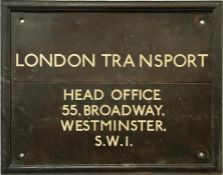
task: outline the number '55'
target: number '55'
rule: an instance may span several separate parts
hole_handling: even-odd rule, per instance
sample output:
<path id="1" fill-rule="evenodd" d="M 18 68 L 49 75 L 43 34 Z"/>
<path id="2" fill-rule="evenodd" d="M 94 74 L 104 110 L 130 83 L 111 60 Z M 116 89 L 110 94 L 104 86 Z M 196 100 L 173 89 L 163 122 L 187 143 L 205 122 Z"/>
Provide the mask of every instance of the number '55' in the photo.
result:
<path id="1" fill-rule="evenodd" d="M 78 114 L 77 105 L 63 105 L 62 108 L 62 115 L 66 116 L 70 115 L 74 116 Z"/>

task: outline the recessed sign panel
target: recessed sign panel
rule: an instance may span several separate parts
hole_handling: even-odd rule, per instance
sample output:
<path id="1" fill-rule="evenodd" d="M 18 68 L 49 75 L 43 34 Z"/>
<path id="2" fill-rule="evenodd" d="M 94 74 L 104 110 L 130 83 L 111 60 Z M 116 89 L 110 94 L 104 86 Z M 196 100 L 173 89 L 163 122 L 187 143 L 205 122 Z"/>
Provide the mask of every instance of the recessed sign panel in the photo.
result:
<path id="1" fill-rule="evenodd" d="M 95 171 L 104 170 L 149 170 L 185 170 L 189 171 L 198 170 L 216 171 L 220 170 L 220 159 L 221 83 L 221 2 L 210 3 L 206 2 L 194 3 L 129 3 L 80 3 L 53 2 L 48 4 L 29 2 L 25 3 L 6 1 L 3 6 L 10 10 L 9 14 L 5 13 L 5 37 L 3 37 L 2 77 L 3 133 L 3 169 L 10 171 L 34 171 L 55 170 L 70 171 L 91 169 Z"/>

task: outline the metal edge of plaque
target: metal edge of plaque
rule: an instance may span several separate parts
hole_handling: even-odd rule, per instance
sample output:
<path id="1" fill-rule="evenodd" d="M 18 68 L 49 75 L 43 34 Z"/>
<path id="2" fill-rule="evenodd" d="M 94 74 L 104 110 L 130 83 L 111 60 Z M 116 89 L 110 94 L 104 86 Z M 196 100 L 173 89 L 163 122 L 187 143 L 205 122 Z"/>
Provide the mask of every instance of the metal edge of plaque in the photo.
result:
<path id="1" fill-rule="evenodd" d="M 4 0 L 2 3 L 2 19 L 1 50 L 1 98 L 1 126 L 2 138 L 1 142 L 2 146 L 1 152 L 2 164 L 1 168 L 3 173 L 14 173 L 19 172 L 21 173 L 38 171 L 38 173 L 43 172 L 112 172 L 148 172 L 146 171 L 155 172 L 186 172 L 188 173 L 199 172 L 222 173 L 222 118 L 221 120 L 222 112 L 222 62 L 222 23 L 218 23 L 222 20 L 222 2 L 218 1 L 182 2 L 145 2 L 147 1 L 136 2 L 128 1 L 122 2 L 108 1 L 110 2 L 94 1 L 82 1 L 84 2 L 76 1 L 39 1 L 31 0 L 27 1 L 11 0 Z M 11 106 L 10 102 L 11 96 L 11 83 L 10 48 L 10 16 L 12 11 L 35 10 L 47 10 L 84 9 L 103 9 L 108 10 L 111 9 L 146 9 L 191 10 L 202 9 L 207 10 L 211 10 L 215 16 L 216 24 L 215 32 L 213 35 L 213 39 L 212 43 L 213 47 L 212 51 L 218 59 L 214 63 L 214 67 L 217 68 L 213 70 L 215 77 L 215 86 L 213 91 L 215 104 L 212 108 L 213 114 L 212 118 L 214 126 L 213 127 L 213 138 L 215 141 L 215 155 L 216 159 L 214 164 L 206 165 L 186 165 L 176 166 L 172 165 L 144 167 L 145 166 L 137 167 L 123 167 L 101 166 L 95 167 L 87 166 L 76 168 L 78 167 L 56 166 L 41 166 L 17 167 L 12 165 L 10 159 L 11 155 L 10 146 L 10 110 Z"/>

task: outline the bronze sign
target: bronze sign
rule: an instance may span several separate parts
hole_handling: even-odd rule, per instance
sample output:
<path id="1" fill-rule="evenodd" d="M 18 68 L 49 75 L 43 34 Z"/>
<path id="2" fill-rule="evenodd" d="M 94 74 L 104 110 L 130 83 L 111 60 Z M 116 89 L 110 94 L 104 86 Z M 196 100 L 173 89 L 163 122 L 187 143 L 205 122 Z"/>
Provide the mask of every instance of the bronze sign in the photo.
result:
<path id="1" fill-rule="evenodd" d="M 222 3 L 218 2 L 72 2 L 60 1 L 54 2 L 5 0 L 2 4 L 3 8 L 2 39 L 2 151 L 2 172 L 47 172 L 104 171 L 148 171 L 182 171 L 193 172 L 197 171 L 216 172 L 221 172 L 221 95 L 222 23 L 221 19 Z"/>

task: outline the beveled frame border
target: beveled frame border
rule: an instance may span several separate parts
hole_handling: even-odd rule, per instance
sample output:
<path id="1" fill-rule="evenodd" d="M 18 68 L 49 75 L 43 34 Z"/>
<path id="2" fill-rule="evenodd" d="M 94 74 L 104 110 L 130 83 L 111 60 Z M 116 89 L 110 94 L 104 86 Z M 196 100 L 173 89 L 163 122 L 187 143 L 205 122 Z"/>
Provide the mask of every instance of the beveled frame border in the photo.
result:
<path id="1" fill-rule="evenodd" d="M 1 145 L 2 143 L 1 158 L 2 163 L 1 165 L 3 173 L 20 172 L 20 173 L 35 172 L 64 172 L 127 172 L 188 172 L 211 172 L 222 173 L 222 3 L 221 1 L 210 1 L 188 2 L 178 2 L 168 1 L 164 2 L 142 1 L 93 1 L 68 1 L 64 0 L 60 1 L 40 0 L 2 0 L 2 33 L 1 74 L 1 131 L 2 135 Z M 214 18 L 214 31 L 211 45 L 214 59 L 213 64 L 213 93 L 212 120 L 213 128 L 212 132 L 213 140 L 213 147 L 215 151 L 215 159 L 213 164 L 151 164 L 119 165 L 106 164 L 100 165 L 54 165 L 16 166 L 11 163 L 10 137 L 11 97 L 11 58 L 10 54 L 11 40 L 11 28 L 10 23 L 11 13 L 15 11 L 42 11 L 40 10 L 49 11 L 82 10 L 86 11 L 91 10 L 104 10 L 108 11 L 115 10 L 131 11 L 146 10 L 153 10 L 184 11 L 212 11 Z"/>

